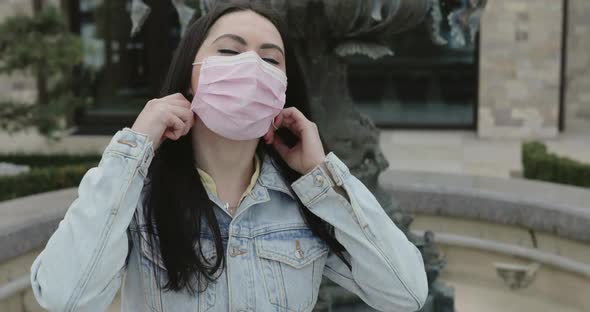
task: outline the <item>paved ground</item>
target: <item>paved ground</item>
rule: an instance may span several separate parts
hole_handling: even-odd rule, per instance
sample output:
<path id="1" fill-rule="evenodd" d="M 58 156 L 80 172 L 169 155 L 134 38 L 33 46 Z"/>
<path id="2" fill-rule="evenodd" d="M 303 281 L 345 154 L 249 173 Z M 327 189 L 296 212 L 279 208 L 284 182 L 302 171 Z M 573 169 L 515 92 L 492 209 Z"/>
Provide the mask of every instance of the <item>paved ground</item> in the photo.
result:
<path id="1" fill-rule="evenodd" d="M 390 162 L 390 169 L 426 171 L 501 177 L 510 177 L 512 171 L 521 171 L 521 140 L 509 139 L 504 140 L 479 138 L 475 132 L 469 131 L 433 131 L 383 130 L 381 136 L 381 145 L 386 157 Z M 543 140 L 547 144 L 549 151 L 585 162 L 590 163 L 590 120 L 570 122 L 570 126 L 557 139 Z"/>

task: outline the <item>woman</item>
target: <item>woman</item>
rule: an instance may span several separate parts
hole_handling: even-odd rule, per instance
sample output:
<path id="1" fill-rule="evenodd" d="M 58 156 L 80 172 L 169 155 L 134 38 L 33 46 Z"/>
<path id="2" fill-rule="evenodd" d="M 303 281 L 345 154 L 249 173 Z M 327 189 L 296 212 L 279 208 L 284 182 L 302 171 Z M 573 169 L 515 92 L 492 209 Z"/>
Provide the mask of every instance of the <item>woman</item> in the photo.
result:
<path id="1" fill-rule="evenodd" d="M 31 279 L 35 297 L 43 308 L 61 311 L 105 311 L 122 284 L 122 311 L 312 311 L 323 275 L 356 294 L 375 309 L 386 311 L 413 311 L 423 307 L 428 291 L 423 262 L 418 250 L 392 222 L 369 191 L 333 152 L 326 155 L 316 125 L 305 117 L 306 100 L 302 80 L 282 27 L 271 13 L 251 5 L 229 5 L 218 7 L 189 26 L 174 56 L 162 92 L 165 96 L 148 102 L 131 127 L 117 132 L 105 150 L 98 166 L 89 170 L 80 183 L 78 197 L 69 208 L 62 222 L 32 266 Z M 274 131 L 287 129 L 298 140 L 289 145 Z"/>

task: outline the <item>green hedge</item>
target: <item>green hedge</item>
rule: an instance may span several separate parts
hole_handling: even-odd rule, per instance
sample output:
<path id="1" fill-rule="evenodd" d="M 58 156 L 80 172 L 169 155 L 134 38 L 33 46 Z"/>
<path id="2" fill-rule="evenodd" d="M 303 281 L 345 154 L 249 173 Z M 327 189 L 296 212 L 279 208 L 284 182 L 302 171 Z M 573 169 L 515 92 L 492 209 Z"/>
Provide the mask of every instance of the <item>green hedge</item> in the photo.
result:
<path id="1" fill-rule="evenodd" d="M 97 166 L 101 156 L 93 154 L 91 155 L 66 155 L 64 154 L 54 155 L 5 154 L 7 155 L 0 155 L 0 162 L 7 162 L 24 165 L 29 165 L 32 170 L 17 175 L 9 176 L 0 176 L 0 201 L 6 200 L 29 195 L 43 192 L 78 186 L 85 173 L 91 168 Z"/>
<path id="2" fill-rule="evenodd" d="M 90 163 L 94 162 L 98 164 L 101 158 L 101 155 L 93 154 L 80 154 L 76 155 L 66 154 L 34 154 L 15 153 L 11 154 L 0 154 L 0 162 L 7 162 L 22 165 L 28 165 L 31 167 L 63 166 L 74 164 L 86 163 Z"/>
<path id="3" fill-rule="evenodd" d="M 573 185 L 583 187 L 590 187 L 590 165 L 579 162 L 566 157 L 559 156 L 548 152 L 546 146 L 540 142 L 535 141 L 524 143 L 522 149 L 523 174 L 525 178 L 540 180 L 557 183 Z"/>

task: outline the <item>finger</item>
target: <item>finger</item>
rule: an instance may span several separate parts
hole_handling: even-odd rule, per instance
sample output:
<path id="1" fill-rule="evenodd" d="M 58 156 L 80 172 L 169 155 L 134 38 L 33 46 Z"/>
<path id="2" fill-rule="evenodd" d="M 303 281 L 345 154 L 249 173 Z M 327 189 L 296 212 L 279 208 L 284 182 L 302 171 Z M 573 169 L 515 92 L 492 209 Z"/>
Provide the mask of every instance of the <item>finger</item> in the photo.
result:
<path id="1" fill-rule="evenodd" d="M 264 138 L 267 143 L 268 144 L 272 144 L 273 139 L 275 135 L 275 131 L 279 129 L 277 128 L 280 128 L 280 121 L 279 121 L 282 117 L 281 118 L 280 114 L 273 118 L 274 124 L 271 122 L 269 129 L 265 135 Z"/>
<path id="2" fill-rule="evenodd" d="M 177 116 L 171 113 L 169 113 L 166 124 L 167 126 L 167 130 L 173 131 L 172 132 L 173 136 L 168 138 L 175 140 L 176 140 L 181 137 L 185 129 L 185 123 Z"/>
<path id="3" fill-rule="evenodd" d="M 312 122 L 306 119 L 301 119 L 292 115 L 285 114 L 282 121 L 281 126 L 286 128 L 290 130 L 295 136 L 302 137 L 303 132 L 307 131 L 312 128 Z"/>
<path id="4" fill-rule="evenodd" d="M 168 104 L 170 105 L 168 106 L 178 106 L 188 108 L 190 108 L 191 104 L 192 103 L 186 100 L 182 100 L 172 99 L 165 102 Z"/>
<path id="5" fill-rule="evenodd" d="M 180 118 L 185 122 L 189 122 L 193 118 L 193 114 L 192 110 L 189 109 L 184 107 L 176 106 L 169 106 L 168 108 L 169 112 L 170 112 Z"/>
<path id="6" fill-rule="evenodd" d="M 188 124 L 188 128 L 191 129 L 194 125 L 196 121 L 196 115 L 195 113 L 191 111 L 191 118 L 189 120 Z"/>
<path id="7" fill-rule="evenodd" d="M 190 132 L 194 124 L 194 118 L 193 120 L 192 118 L 185 122 L 184 121 L 185 126 L 182 132 L 181 136 L 183 136 Z"/>
<path id="8" fill-rule="evenodd" d="M 181 93 L 177 92 L 178 93 L 171 94 L 164 97 L 161 99 L 166 99 L 170 100 L 174 99 L 175 100 L 182 100 L 186 101 L 187 99 Z"/>
<path id="9" fill-rule="evenodd" d="M 283 110 L 274 118 L 275 126 L 278 128 L 280 128 L 282 124 L 284 118 L 283 115 L 283 111 L 285 110 Z"/>
<path id="10" fill-rule="evenodd" d="M 280 139 L 281 138 L 277 136 L 274 138 L 273 145 L 275 149 L 283 159 L 287 159 L 287 158 L 289 151 L 289 147 Z"/>
<path id="11" fill-rule="evenodd" d="M 285 118 L 287 110 L 285 109 L 284 109 L 276 116 L 275 121 L 275 126 L 278 128 L 285 127 L 290 128 L 294 122 L 294 119 L 292 118 Z"/>
<path id="12" fill-rule="evenodd" d="M 183 133 L 183 135 L 187 133 L 188 133 L 193 126 L 195 121 L 194 115 L 195 115 L 193 111 L 184 107 L 176 106 L 170 106 L 169 108 L 170 112 L 174 114 L 178 117 L 184 122 L 185 126 Z"/>
<path id="13" fill-rule="evenodd" d="M 269 128 L 263 137 L 263 141 L 264 140 L 266 144 L 268 144 L 272 143 L 272 140 L 274 136 L 274 128 L 271 123 L 271 126 L 270 124 Z"/>
<path id="14" fill-rule="evenodd" d="M 163 137 L 168 138 L 174 140 L 174 135 L 172 131 L 170 130 L 166 130 L 163 135 Z"/>
<path id="15" fill-rule="evenodd" d="M 305 121 L 310 122 L 303 114 L 301 111 L 294 107 L 289 107 L 283 110 L 283 117 L 295 119 L 294 120 L 305 122 Z"/>

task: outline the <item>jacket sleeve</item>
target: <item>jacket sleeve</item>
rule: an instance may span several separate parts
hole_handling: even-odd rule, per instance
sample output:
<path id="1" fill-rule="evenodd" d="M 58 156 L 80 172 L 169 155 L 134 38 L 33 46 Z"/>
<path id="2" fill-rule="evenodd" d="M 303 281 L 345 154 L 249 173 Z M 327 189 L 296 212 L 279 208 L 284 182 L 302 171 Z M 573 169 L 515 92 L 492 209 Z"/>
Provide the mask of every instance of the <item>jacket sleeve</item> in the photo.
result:
<path id="1" fill-rule="evenodd" d="M 344 254 L 351 264 L 352 271 L 333 253 L 329 254 L 324 271 L 325 276 L 336 283 L 359 296 L 365 303 L 380 311 L 417 311 L 424 305 L 428 292 L 427 278 L 421 253 L 406 237 L 385 212 L 373 195 L 360 180 L 350 173 L 349 168 L 331 151 L 323 163 L 296 181 L 291 186 L 304 205 L 313 213 L 333 226 L 336 239 L 346 248 Z"/>
<path id="2" fill-rule="evenodd" d="M 87 170 L 78 187 L 78 196 L 70 205 L 63 219 L 43 250 L 34 261 L 31 267 L 31 283 L 35 297 L 42 307 L 51 311 L 105 311 L 120 287 L 125 271 L 125 264 L 128 252 L 128 244 L 127 229 L 135 211 L 149 166 L 154 154 L 152 143 L 146 135 L 124 128 L 116 133 L 104 151 L 98 166 Z"/>

